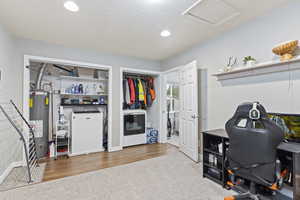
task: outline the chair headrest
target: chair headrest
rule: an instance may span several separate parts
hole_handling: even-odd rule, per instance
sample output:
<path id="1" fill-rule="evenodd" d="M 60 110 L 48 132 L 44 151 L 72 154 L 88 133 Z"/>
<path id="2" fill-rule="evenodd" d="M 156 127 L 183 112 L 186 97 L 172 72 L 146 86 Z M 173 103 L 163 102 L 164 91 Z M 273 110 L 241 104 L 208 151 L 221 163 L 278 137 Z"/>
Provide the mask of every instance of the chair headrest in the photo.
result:
<path id="1" fill-rule="evenodd" d="M 258 120 L 262 118 L 267 118 L 267 113 L 264 107 L 258 102 L 245 102 L 247 103 L 240 104 L 237 109 L 233 117 L 234 118 L 248 118 L 254 120 Z"/>

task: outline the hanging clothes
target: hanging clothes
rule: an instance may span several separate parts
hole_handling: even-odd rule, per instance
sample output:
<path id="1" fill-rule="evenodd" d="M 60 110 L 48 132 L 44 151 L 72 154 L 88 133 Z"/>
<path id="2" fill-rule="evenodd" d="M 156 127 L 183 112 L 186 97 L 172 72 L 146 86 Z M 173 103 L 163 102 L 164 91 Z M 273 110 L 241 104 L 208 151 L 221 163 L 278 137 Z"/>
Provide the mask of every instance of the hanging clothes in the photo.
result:
<path id="1" fill-rule="evenodd" d="M 135 87 L 135 103 L 138 103 L 139 101 L 139 93 L 138 80 L 137 79 L 133 79 Z"/>
<path id="2" fill-rule="evenodd" d="M 138 81 L 138 86 L 139 96 L 139 100 L 140 102 L 144 102 L 145 96 L 144 89 L 142 83 L 142 82 L 139 78 Z"/>
<path id="3" fill-rule="evenodd" d="M 152 97 L 150 93 L 150 87 L 149 80 L 146 81 L 147 89 L 146 95 L 147 101 L 147 106 L 150 107 L 151 107 L 153 102 Z"/>
<path id="4" fill-rule="evenodd" d="M 126 96 L 127 92 L 126 87 L 127 81 L 125 78 L 123 81 L 123 109 L 126 109 L 128 105 L 128 102 L 126 98 L 127 94 Z"/>
<path id="5" fill-rule="evenodd" d="M 149 81 L 148 79 L 149 83 L 150 93 L 152 101 L 154 101 L 156 98 L 156 94 L 154 86 L 154 79 L 151 77 L 150 79 L 149 77 Z"/>
<path id="6" fill-rule="evenodd" d="M 147 86 L 145 85 L 147 85 L 145 80 L 141 79 L 143 80 L 141 80 L 144 92 L 144 104 L 146 108 L 147 106 Z"/>
<path id="7" fill-rule="evenodd" d="M 130 92 L 129 83 L 127 79 L 125 79 L 126 84 L 125 82 L 126 93 L 125 97 L 127 105 L 128 107 L 131 103 L 131 99 Z"/>
<path id="8" fill-rule="evenodd" d="M 156 98 L 156 94 L 154 86 L 154 79 L 151 77 L 140 78 L 138 77 L 134 78 L 130 77 L 131 78 L 127 77 L 126 82 L 127 83 L 123 82 L 123 86 L 124 94 L 123 92 L 124 103 L 124 107 L 125 105 L 126 107 L 125 102 L 127 103 L 127 109 L 147 109 L 147 108 L 152 106 L 153 103 Z"/>
<path id="9" fill-rule="evenodd" d="M 147 106 L 150 107 L 151 107 L 153 102 L 152 99 L 150 92 L 148 92 L 147 95 Z"/>
<path id="10" fill-rule="evenodd" d="M 130 103 L 131 105 L 135 103 L 136 98 L 135 93 L 136 95 L 135 89 L 135 85 L 133 80 L 129 78 L 128 81 L 129 88 L 130 92 Z"/>

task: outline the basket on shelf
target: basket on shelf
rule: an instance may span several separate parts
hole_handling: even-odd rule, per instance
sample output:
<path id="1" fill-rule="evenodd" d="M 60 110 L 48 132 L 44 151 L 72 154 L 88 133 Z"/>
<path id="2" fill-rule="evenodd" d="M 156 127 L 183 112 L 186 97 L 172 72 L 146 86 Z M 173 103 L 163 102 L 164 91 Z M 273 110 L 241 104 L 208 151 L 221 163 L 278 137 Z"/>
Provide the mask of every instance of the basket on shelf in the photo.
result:
<path id="1" fill-rule="evenodd" d="M 280 44 L 272 49 L 272 52 L 277 55 L 281 56 L 281 61 L 289 60 L 293 58 L 294 57 L 293 55 L 298 46 L 298 40 L 292 40 L 294 41 L 290 41 Z"/>

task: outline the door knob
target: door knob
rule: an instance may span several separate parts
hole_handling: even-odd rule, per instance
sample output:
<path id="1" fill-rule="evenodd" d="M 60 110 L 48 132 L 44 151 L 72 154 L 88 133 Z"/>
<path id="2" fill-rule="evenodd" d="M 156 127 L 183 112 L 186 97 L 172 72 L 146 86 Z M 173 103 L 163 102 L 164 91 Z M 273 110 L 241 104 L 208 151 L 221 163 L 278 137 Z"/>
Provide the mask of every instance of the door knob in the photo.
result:
<path id="1" fill-rule="evenodd" d="M 193 120 L 194 119 L 199 118 L 199 116 L 194 114 L 194 115 L 191 116 Z"/>

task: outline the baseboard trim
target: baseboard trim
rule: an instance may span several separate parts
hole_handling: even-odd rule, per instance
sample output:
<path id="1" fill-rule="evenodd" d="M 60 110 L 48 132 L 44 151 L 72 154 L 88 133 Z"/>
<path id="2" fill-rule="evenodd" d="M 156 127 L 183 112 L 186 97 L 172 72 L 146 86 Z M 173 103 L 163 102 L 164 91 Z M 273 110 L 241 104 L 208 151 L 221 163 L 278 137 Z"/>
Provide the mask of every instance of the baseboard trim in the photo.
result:
<path id="1" fill-rule="evenodd" d="M 70 153 L 69 156 L 74 157 L 72 156 L 85 155 L 93 153 L 97 153 L 102 152 L 106 149 L 102 148 L 101 149 L 93 150 L 86 152 L 80 152 L 74 153 Z"/>
<path id="2" fill-rule="evenodd" d="M 15 167 L 18 167 L 23 166 L 23 162 L 21 161 L 17 162 L 12 162 L 0 176 L 0 184 L 4 183 L 3 182 L 10 173 Z"/>
<path id="3" fill-rule="evenodd" d="M 123 147 L 121 146 L 116 146 L 114 147 L 110 147 L 108 150 L 108 152 L 112 152 L 119 151 L 123 150 Z"/>

